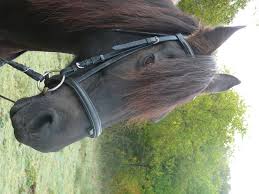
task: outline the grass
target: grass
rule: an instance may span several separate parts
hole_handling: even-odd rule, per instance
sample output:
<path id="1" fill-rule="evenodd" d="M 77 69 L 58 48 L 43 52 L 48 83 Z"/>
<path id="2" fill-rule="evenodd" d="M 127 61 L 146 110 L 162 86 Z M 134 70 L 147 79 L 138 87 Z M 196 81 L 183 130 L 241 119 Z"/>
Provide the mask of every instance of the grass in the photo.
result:
<path id="1" fill-rule="evenodd" d="M 91 194 L 100 193 L 100 180 L 98 170 L 98 161 L 96 155 L 96 140 L 86 139 L 74 144 L 57 153 L 45 154 L 40 153 L 32 149 L 17 142 L 13 134 L 13 129 L 10 122 L 9 115 L 9 111 L 11 107 L 11 103 L 0 100 L 0 184 L 0 194 L 14 194 L 18 193 L 31 194 L 35 193 L 44 194 L 72 194 L 89 193 Z M 31 79 L 7 66 L 0 68 L 0 93 L 16 100 L 26 96 L 31 96 L 38 93 L 36 83 Z M 29 66 L 42 73 L 46 70 L 61 68 L 72 60 L 72 56 L 68 55 L 52 53 L 28 52 L 18 59 L 19 62 L 28 64 Z"/>

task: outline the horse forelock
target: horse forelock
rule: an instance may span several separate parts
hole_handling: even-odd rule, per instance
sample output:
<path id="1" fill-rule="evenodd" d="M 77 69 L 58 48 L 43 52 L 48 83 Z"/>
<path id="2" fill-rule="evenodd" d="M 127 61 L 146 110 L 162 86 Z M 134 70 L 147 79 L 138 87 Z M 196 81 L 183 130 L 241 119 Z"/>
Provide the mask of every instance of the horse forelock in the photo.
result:
<path id="1" fill-rule="evenodd" d="M 134 119 L 154 119 L 172 110 L 177 106 L 187 102 L 202 93 L 214 77 L 216 71 L 214 59 L 209 56 L 199 56 L 195 58 L 184 58 L 168 59 L 160 61 L 149 68 L 122 78 L 130 80 L 132 85 L 130 91 L 124 96 L 125 102 L 124 112 L 131 113 L 130 117 Z"/>
<path id="2" fill-rule="evenodd" d="M 126 0 L 122 2 L 115 0 L 37 0 L 30 0 L 32 8 L 31 10 L 36 14 L 44 15 L 45 19 L 43 22 L 50 23 L 57 23 L 57 26 L 62 26 L 69 31 L 77 31 L 91 29 L 103 29 L 122 28 L 126 29 L 158 32 L 169 33 L 175 33 L 182 32 L 180 33 L 190 34 L 199 28 L 199 26 L 197 21 L 192 17 L 184 13 L 174 6 L 170 0 L 160 0 L 159 2 L 152 0 Z"/>

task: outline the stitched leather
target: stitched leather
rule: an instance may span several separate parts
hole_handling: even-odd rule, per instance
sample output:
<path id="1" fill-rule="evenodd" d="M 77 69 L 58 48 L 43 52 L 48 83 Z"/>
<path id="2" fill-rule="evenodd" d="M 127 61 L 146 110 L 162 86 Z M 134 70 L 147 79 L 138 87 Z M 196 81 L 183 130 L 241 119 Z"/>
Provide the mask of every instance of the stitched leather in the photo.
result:
<path id="1" fill-rule="evenodd" d="M 82 104 L 87 116 L 88 116 L 92 127 L 89 130 L 88 128 L 89 134 L 89 135 L 91 138 L 95 138 L 99 136 L 102 132 L 102 127 L 100 118 L 96 109 L 93 103 L 90 98 L 85 91 L 79 84 L 77 81 L 70 78 L 68 78 L 65 80 L 65 84 L 66 84 L 72 88 L 76 93 L 80 100 Z"/>
<path id="2" fill-rule="evenodd" d="M 181 34 L 176 34 L 176 36 L 180 42 L 183 49 L 186 53 L 187 54 L 193 57 L 194 57 L 194 53 L 188 42 L 185 40 L 183 35 Z"/>
<path id="3" fill-rule="evenodd" d="M 14 61 L 6 60 L 0 57 L 0 62 L 1 66 L 0 67 L 4 65 L 5 63 L 8 64 L 19 71 L 23 72 L 24 73 L 36 81 L 42 81 L 44 78 L 44 76 L 30 68 L 22 64 L 18 63 Z"/>
<path id="4" fill-rule="evenodd" d="M 123 55 L 120 55 L 116 57 L 112 58 L 109 60 L 105 62 L 104 62 L 96 67 L 88 71 L 80 77 L 78 78 L 76 78 L 79 83 L 85 80 L 93 75 L 109 66 L 122 59 L 143 49 L 146 48 L 150 47 L 150 45 L 147 45 L 147 46 L 135 48 L 134 50 L 129 51 Z"/>

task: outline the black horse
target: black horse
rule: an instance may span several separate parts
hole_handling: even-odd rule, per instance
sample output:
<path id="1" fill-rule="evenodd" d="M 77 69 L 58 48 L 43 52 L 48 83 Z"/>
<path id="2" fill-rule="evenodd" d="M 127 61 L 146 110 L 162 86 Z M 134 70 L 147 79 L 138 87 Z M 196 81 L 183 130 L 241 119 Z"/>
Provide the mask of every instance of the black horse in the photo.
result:
<path id="1" fill-rule="evenodd" d="M 116 123 L 127 120 L 132 121 L 150 120 L 157 121 L 161 119 L 176 107 L 191 100 L 195 97 L 204 93 L 211 93 L 225 91 L 240 83 L 238 79 L 230 75 L 216 73 L 215 63 L 211 54 L 240 27 L 218 27 L 213 29 L 200 26 L 197 20 L 176 8 L 170 0 L 126 0 L 122 1 L 112 0 L 8 0 L 0 2 L 0 57 L 13 58 L 25 51 L 30 50 L 61 52 L 74 54 L 77 62 L 89 57 L 111 52 L 112 46 L 146 38 L 148 34 L 134 33 L 124 33 L 113 29 L 120 29 L 131 31 L 171 34 L 181 33 L 188 36 L 186 40 L 194 52 L 195 57 L 188 56 L 178 41 L 169 41 L 143 49 L 115 63 L 91 77 L 81 84 L 92 100 L 100 116 L 103 127 L 106 128 Z M 90 121 L 77 97 L 69 87 L 63 85 L 59 90 L 19 100 L 12 108 L 10 114 L 17 140 L 42 152 L 58 151 L 68 145 L 90 135 L 86 129 L 90 127 Z"/>

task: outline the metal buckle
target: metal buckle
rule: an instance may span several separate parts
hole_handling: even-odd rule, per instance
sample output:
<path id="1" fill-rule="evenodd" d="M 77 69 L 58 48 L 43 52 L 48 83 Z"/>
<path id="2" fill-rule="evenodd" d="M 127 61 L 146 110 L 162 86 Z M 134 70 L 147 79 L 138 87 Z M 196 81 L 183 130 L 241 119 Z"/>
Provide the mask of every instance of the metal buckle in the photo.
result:
<path id="1" fill-rule="evenodd" d="M 105 61 L 105 59 L 104 55 L 100 55 L 100 57 L 101 61 Z"/>
<path id="2" fill-rule="evenodd" d="M 77 62 L 76 65 L 78 69 L 84 69 L 86 67 L 82 67 L 80 64 L 80 63 Z"/>
<path id="3" fill-rule="evenodd" d="M 56 84 L 58 85 L 52 88 L 49 88 L 45 86 L 43 88 L 39 85 L 42 83 L 46 80 L 46 77 L 50 75 L 52 73 L 57 73 L 61 72 L 57 70 L 53 70 L 51 71 L 45 72 L 43 75 L 44 79 L 37 82 L 37 87 L 39 91 L 45 94 L 45 93 L 50 92 L 56 91 L 58 89 L 62 86 L 65 81 L 66 77 L 64 74 L 59 84 Z"/>
<path id="4" fill-rule="evenodd" d="M 160 41 L 159 37 L 156 36 L 154 37 L 156 41 L 153 43 L 154 45 L 159 43 Z"/>
<path id="5" fill-rule="evenodd" d="M 46 71 L 43 75 L 44 79 L 38 81 L 37 83 L 37 87 L 39 91 L 45 93 L 45 86 L 43 87 L 40 86 L 42 82 L 43 83 L 46 79 L 46 77 L 51 73 L 47 71 L 47 73 Z"/>

